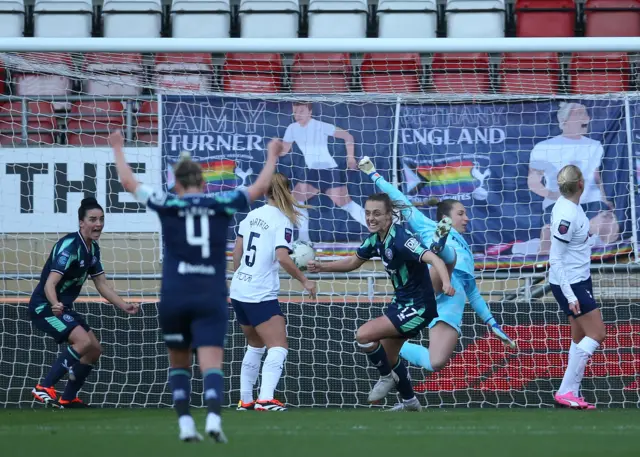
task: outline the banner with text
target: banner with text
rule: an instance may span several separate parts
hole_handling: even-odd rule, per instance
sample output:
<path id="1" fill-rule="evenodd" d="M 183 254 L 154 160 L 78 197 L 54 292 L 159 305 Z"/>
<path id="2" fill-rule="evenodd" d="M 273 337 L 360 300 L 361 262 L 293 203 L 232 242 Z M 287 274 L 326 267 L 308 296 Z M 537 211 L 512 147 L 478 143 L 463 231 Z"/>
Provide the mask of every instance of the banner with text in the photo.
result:
<path id="1" fill-rule="evenodd" d="M 564 103 L 546 101 L 447 105 L 403 105 L 400 114 L 399 149 L 401 160 L 404 192 L 431 217 L 435 217 L 435 211 L 424 204 L 430 200 L 455 199 L 465 205 L 470 221 L 466 228 L 468 239 L 477 257 L 477 268 L 536 266 L 548 260 L 550 213 L 559 194 L 556 175 L 564 165 L 573 164 L 580 168 L 585 178 L 585 189 L 580 202 L 591 222 L 591 232 L 595 236 L 594 257 L 605 257 L 629 252 L 631 248 L 632 222 L 630 212 L 629 165 L 623 100 L 593 100 Z"/>
<path id="2" fill-rule="evenodd" d="M 83 198 L 94 196 L 105 210 L 105 232 L 157 232 L 160 226 L 157 215 L 136 202 L 122 187 L 118 179 L 111 148 L 2 148 L 0 155 L 0 233 L 55 233 L 72 232 L 78 229 L 77 210 Z M 160 152 L 158 148 L 125 148 L 126 157 L 140 181 L 159 189 L 162 184 Z"/>
<path id="3" fill-rule="evenodd" d="M 390 168 L 391 145 L 393 137 L 394 104 L 352 103 L 311 103 L 178 95 L 161 97 L 162 115 L 163 175 L 168 189 L 174 184 L 172 169 L 182 151 L 188 151 L 203 167 L 207 191 L 214 192 L 228 190 L 240 185 L 250 185 L 257 177 L 265 160 L 267 145 L 271 138 L 283 139 L 286 153 L 279 161 L 278 171 L 289 177 L 296 199 L 310 206 L 308 224 L 301 224 L 296 231 L 296 237 L 334 246 L 347 242 L 358 242 L 367 231 L 364 218 L 364 198 L 374 192 L 374 186 L 357 169 L 356 157 L 371 156 L 382 171 L 388 172 Z M 245 216 L 241 213 L 230 229 L 229 235 L 235 238 L 235 224 Z"/>

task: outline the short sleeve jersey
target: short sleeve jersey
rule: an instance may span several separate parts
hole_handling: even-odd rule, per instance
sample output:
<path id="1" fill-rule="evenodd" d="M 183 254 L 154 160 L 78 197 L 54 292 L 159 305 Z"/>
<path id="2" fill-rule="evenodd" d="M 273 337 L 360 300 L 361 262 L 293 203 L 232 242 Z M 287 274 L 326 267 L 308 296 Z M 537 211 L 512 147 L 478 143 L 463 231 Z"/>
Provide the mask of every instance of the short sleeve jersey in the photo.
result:
<path id="1" fill-rule="evenodd" d="M 105 273 L 101 263 L 100 249 L 97 242 L 92 240 L 89 246 L 78 231 L 67 235 L 59 240 L 53 247 L 42 271 L 40 280 L 33 293 L 31 303 L 35 305 L 48 303 L 45 293 L 45 285 L 51 271 L 63 276 L 56 286 L 57 299 L 66 306 L 71 308 L 73 303 L 81 293 L 82 287 L 89 276 L 95 277 Z"/>
<path id="2" fill-rule="evenodd" d="M 162 228 L 164 247 L 163 274 L 161 289 L 163 300 L 169 297 L 182 300 L 186 290 L 194 299 L 198 296 L 207 297 L 227 295 L 226 277 L 226 261 L 227 231 L 231 219 L 236 212 L 248 209 L 249 200 L 246 189 L 240 188 L 233 191 L 217 194 L 188 194 L 178 197 L 155 191 L 141 184 L 136 192 L 136 199 L 158 213 Z"/>
<path id="3" fill-rule="evenodd" d="M 327 169 L 336 168 L 337 164 L 328 149 L 328 136 L 334 136 L 336 129 L 334 125 L 314 119 L 310 119 L 308 123 L 304 126 L 296 122 L 288 126 L 283 137 L 283 141 L 289 143 L 296 143 L 302 152 L 307 166 L 311 169 Z"/>
<path id="4" fill-rule="evenodd" d="M 290 253 L 292 249 L 293 227 L 291 222 L 277 207 L 270 205 L 264 205 L 250 212 L 244 220 L 240 222 L 238 236 L 242 238 L 243 252 L 239 267 L 234 274 L 231 284 L 230 295 L 232 299 L 249 303 L 258 303 L 269 300 L 277 299 L 280 290 L 279 269 L 280 265 L 276 255 L 276 249 L 285 247 Z"/>
<path id="5" fill-rule="evenodd" d="M 590 223 L 581 206 L 577 205 L 561 196 L 553 208 L 551 218 L 551 231 L 552 241 L 550 255 L 550 263 L 549 280 L 551 284 L 561 285 L 557 269 L 557 259 L 561 260 L 564 267 L 565 278 L 569 284 L 574 284 L 590 278 L 590 265 L 593 240 L 589 231 Z M 563 254 L 559 253 L 560 243 L 566 245 L 566 250 Z"/>
<path id="6" fill-rule="evenodd" d="M 395 291 L 393 302 L 396 306 L 403 307 L 424 305 L 426 294 L 433 294 L 433 289 L 429 275 L 427 264 L 421 262 L 421 256 L 427 250 L 412 233 L 400 226 L 393 224 L 383 241 L 376 233 L 367 238 L 357 250 L 356 255 L 363 260 L 368 260 L 377 256 L 381 258 L 386 271 L 389 276 Z"/>

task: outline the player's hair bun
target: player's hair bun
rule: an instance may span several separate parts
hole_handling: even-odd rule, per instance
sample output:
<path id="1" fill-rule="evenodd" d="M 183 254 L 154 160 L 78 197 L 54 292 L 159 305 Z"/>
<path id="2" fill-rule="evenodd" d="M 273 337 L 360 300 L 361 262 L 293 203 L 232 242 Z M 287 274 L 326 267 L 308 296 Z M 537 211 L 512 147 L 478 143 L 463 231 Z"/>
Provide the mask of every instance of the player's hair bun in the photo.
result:
<path id="1" fill-rule="evenodd" d="M 437 198 L 433 197 L 428 200 L 427 199 L 426 205 L 429 206 L 437 206 L 440 202 Z"/>
<path id="2" fill-rule="evenodd" d="M 86 198 L 85 198 L 81 201 L 81 205 L 82 207 L 99 205 L 95 197 L 88 197 Z"/>

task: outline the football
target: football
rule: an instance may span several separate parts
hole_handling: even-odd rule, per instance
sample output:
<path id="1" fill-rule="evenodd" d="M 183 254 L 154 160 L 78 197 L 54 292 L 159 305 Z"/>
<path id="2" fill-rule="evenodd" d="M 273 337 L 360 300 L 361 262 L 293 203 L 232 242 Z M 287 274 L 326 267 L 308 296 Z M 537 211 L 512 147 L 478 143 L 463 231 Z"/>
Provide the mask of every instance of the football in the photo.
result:
<path id="1" fill-rule="evenodd" d="M 310 261 L 315 259 L 315 251 L 312 244 L 308 242 L 302 241 L 294 241 L 292 248 L 293 252 L 290 256 L 294 262 L 297 267 L 301 270 L 306 270 L 307 266 Z"/>

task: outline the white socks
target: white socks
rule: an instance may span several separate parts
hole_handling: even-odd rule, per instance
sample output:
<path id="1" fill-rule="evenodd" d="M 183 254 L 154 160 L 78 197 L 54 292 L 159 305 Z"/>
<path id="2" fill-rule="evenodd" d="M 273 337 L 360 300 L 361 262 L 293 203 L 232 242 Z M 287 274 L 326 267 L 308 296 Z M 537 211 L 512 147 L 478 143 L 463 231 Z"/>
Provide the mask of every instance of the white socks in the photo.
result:
<path id="1" fill-rule="evenodd" d="M 298 240 L 303 241 L 310 242 L 309 225 L 309 213 L 307 208 L 296 208 L 300 214 L 298 221 Z M 303 205 L 306 203 L 298 201 L 299 204 Z"/>
<path id="2" fill-rule="evenodd" d="M 362 226 L 367 226 L 366 222 L 365 211 L 363 207 L 353 201 L 351 201 L 345 205 L 340 208 L 347 212 L 355 221 L 359 222 Z"/>
<path id="3" fill-rule="evenodd" d="M 260 368 L 261 360 L 266 348 L 256 348 L 248 345 L 242 362 L 240 378 L 240 387 L 241 401 L 244 403 L 249 403 L 253 401 L 253 389 L 257 380 Z"/>
<path id="4" fill-rule="evenodd" d="M 263 401 L 268 400 L 272 400 L 274 396 L 274 392 L 279 381 L 283 370 L 284 362 L 288 353 L 288 350 L 282 347 L 273 347 L 268 350 L 267 356 L 263 364 L 261 386 L 259 396 L 259 400 Z"/>
<path id="5" fill-rule="evenodd" d="M 600 345 L 596 340 L 585 336 L 577 345 L 572 341 L 569 353 L 568 365 L 564 375 L 562 383 L 558 392 L 561 395 L 571 392 L 577 397 L 579 397 L 580 385 L 583 378 L 587 362 Z"/>

